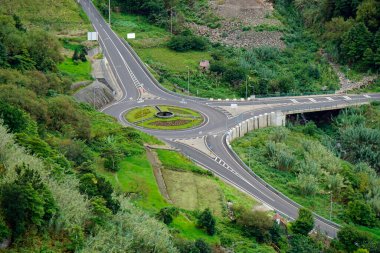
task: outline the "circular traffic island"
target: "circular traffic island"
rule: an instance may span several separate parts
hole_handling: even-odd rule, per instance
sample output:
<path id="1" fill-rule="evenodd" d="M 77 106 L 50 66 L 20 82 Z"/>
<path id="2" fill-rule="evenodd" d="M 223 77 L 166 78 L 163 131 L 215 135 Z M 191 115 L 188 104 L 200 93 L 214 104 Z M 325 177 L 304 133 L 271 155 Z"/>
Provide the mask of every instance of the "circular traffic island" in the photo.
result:
<path id="1" fill-rule="evenodd" d="M 124 114 L 124 118 L 129 122 L 137 126 L 149 129 L 164 130 L 180 130 L 194 128 L 200 125 L 204 122 L 204 118 L 199 112 L 186 108 L 174 106 L 166 105 L 159 105 L 155 106 L 146 106 L 132 109 Z"/>

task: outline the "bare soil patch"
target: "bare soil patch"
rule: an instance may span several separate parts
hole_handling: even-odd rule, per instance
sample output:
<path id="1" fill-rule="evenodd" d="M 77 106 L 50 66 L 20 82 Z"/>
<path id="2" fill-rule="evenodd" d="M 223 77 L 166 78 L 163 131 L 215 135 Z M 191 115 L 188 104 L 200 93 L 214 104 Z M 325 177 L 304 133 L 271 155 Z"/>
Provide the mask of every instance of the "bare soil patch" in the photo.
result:
<path id="1" fill-rule="evenodd" d="M 189 24 L 190 28 L 200 35 L 208 37 L 213 42 L 219 42 L 229 46 L 250 48 L 255 47 L 267 46 L 271 47 L 284 48 L 285 46 L 284 42 L 281 40 L 282 32 L 278 31 L 256 31 L 254 30 L 256 26 L 264 25 L 268 26 L 281 27 L 283 26 L 279 20 L 273 17 L 273 5 L 269 2 L 261 0 L 214 0 L 210 2 L 212 8 L 215 12 L 215 14 L 222 18 L 220 27 L 212 30 L 210 27 L 193 23 Z"/>

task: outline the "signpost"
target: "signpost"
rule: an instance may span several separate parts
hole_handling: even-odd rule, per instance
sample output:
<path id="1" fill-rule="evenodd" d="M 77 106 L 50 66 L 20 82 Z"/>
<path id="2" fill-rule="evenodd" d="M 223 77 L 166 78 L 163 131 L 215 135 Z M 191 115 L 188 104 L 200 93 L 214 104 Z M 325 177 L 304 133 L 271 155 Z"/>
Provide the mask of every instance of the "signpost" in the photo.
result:
<path id="1" fill-rule="evenodd" d="M 127 35 L 127 39 L 135 39 L 136 37 L 135 33 L 128 33 Z"/>

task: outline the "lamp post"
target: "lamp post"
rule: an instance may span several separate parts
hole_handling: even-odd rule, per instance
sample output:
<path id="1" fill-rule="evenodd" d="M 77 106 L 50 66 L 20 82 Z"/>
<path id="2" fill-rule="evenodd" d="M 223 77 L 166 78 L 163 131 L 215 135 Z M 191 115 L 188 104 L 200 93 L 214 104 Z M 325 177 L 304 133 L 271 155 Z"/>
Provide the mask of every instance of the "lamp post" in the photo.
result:
<path id="1" fill-rule="evenodd" d="M 332 220 L 332 216 L 333 202 L 333 192 L 332 191 L 328 192 L 330 193 L 330 220 Z"/>
<path id="2" fill-rule="evenodd" d="M 187 66 L 188 72 L 188 95 L 190 95 L 189 87 L 190 85 L 190 73 L 189 66 Z"/>
<path id="3" fill-rule="evenodd" d="M 111 0 L 108 1 L 109 13 L 108 12 L 109 16 L 109 25 L 111 28 L 111 3 L 110 5 Z"/>

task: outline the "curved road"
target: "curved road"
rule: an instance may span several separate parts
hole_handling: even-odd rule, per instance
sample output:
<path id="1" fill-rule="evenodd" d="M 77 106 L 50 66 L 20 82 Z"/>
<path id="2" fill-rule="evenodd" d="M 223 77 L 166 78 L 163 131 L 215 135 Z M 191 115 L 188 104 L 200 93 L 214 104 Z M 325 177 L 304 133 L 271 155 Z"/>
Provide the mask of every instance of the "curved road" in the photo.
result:
<path id="1" fill-rule="evenodd" d="M 305 109 L 335 106 L 340 105 L 348 106 L 352 103 L 363 102 L 370 100 L 380 100 L 380 94 L 360 95 L 333 95 L 290 98 L 286 97 L 251 101 L 214 101 L 175 94 L 161 87 L 149 72 L 137 55 L 127 43 L 116 35 L 89 0 L 79 0 L 82 6 L 99 35 L 99 41 L 105 56 L 124 94 L 121 99 L 103 109 L 103 112 L 113 116 L 126 126 L 130 124 L 123 119 L 123 114 L 132 108 L 144 105 L 153 105 L 166 104 L 186 107 L 202 112 L 206 119 L 205 123 L 198 127 L 193 129 L 177 131 L 164 131 L 140 129 L 161 139 L 180 150 L 184 154 L 197 163 L 211 171 L 226 181 L 258 199 L 268 206 L 292 220 L 297 217 L 299 205 L 271 187 L 258 177 L 230 150 L 226 141 L 226 134 L 227 130 L 239 123 L 253 116 L 274 111 L 281 111 L 285 112 L 297 109 Z M 315 214 L 316 228 L 331 237 L 335 237 L 340 226 Z M 176 140 L 181 139 L 193 139 L 195 138 L 203 138 L 206 146 L 213 155 L 208 154 Z M 246 107 L 251 105 L 253 109 L 233 116 L 217 107 L 222 106 L 230 106 L 232 102 Z M 147 92 L 151 95 L 151 99 L 142 100 Z"/>

